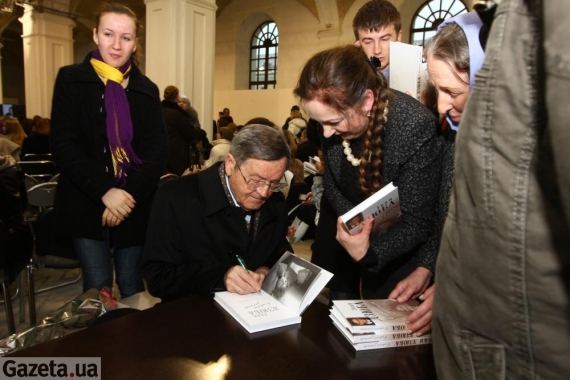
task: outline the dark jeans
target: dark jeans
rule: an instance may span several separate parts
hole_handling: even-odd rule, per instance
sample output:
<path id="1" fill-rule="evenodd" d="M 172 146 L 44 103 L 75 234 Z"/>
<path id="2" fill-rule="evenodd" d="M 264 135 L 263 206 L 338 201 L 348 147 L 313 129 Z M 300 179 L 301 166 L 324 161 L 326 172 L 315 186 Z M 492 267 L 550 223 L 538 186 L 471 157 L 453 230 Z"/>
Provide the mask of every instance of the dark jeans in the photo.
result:
<path id="1" fill-rule="evenodd" d="M 83 283 L 83 291 L 93 288 L 101 289 L 105 287 L 112 289 L 113 283 L 113 266 L 111 262 L 111 254 L 108 240 L 103 241 L 81 238 L 73 238 L 74 247 L 81 265 L 84 278 Z M 141 270 L 142 246 L 135 246 L 122 249 L 114 249 L 113 255 L 116 278 L 116 282 L 119 288 L 122 299 L 145 290 Z"/>

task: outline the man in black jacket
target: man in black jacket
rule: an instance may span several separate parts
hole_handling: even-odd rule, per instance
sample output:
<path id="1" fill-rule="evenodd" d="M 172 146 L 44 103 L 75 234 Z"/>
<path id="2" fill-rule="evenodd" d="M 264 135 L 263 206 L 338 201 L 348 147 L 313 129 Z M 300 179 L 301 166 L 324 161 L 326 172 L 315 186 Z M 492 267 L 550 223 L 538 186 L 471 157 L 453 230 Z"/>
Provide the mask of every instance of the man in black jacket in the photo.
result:
<path id="1" fill-rule="evenodd" d="M 210 296 L 216 291 L 223 290 L 244 294 L 259 290 L 270 267 L 291 247 L 286 238 L 288 224 L 286 203 L 281 190 L 284 186 L 283 175 L 290 162 L 290 151 L 280 132 L 267 126 L 257 124 L 245 127 L 233 140 L 227 159 L 195 175 L 190 175 L 167 183 L 160 188 L 154 202 L 148 228 L 149 233 L 143 256 L 143 272 L 151 294 L 165 301 L 191 294 Z M 242 258 L 249 271 L 241 266 L 238 258 Z"/>
<path id="2" fill-rule="evenodd" d="M 168 137 L 169 149 L 169 154 L 167 166 L 168 171 L 175 174 L 180 175 L 190 166 L 190 146 L 195 144 L 200 135 L 200 130 L 192 125 L 189 114 L 178 104 L 180 100 L 179 94 L 179 90 L 176 86 L 168 85 L 164 91 L 164 99 L 162 103 L 165 124 Z"/>

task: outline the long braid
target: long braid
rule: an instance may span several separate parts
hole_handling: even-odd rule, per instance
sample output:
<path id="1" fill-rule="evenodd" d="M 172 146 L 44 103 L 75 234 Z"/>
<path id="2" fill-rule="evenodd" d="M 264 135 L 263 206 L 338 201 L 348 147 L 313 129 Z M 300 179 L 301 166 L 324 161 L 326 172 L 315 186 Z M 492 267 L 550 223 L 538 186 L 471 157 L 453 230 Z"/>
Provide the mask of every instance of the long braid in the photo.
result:
<path id="1" fill-rule="evenodd" d="M 376 90 L 374 103 L 370 113 L 369 124 L 365 136 L 360 165 L 359 170 L 359 178 L 358 183 L 363 194 L 371 194 L 381 189 L 381 179 L 383 164 L 383 143 L 385 134 L 386 120 L 384 116 L 384 110 L 388 103 L 389 91 L 383 86 L 379 86 Z"/>

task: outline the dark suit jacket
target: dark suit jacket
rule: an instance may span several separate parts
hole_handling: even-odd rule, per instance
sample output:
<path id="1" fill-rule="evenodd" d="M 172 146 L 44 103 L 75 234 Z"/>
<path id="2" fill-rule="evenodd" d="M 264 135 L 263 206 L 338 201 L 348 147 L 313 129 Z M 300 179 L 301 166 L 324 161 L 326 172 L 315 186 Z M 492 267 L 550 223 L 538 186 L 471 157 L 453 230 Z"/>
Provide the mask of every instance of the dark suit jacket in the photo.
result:
<path id="1" fill-rule="evenodd" d="M 106 133 L 106 117 L 104 99 L 105 86 L 90 63 L 91 54 L 88 54 L 82 63 L 61 68 L 55 81 L 51 118 L 50 149 L 61 173 L 57 188 L 54 215 L 57 231 L 73 237 L 103 240 L 101 220 L 105 207 L 101 199 L 108 190 L 115 186 L 113 166 Z M 130 108 L 133 130 L 132 147 L 144 164 L 137 170 L 130 171 L 124 189 L 136 199 L 136 205 L 131 215 L 113 231 L 114 246 L 118 248 L 143 245 L 150 208 L 159 177 L 165 172 L 167 156 L 167 142 L 158 88 L 133 64 L 126 93 Z"/>
<path id="2" fill-rule="evenodd" d="M 235 254 L 241 255 L 249 269 L 254 270 L 262 266 L 271 267 L 291 247 L 286 238 L 286 234 L 288 225 L 286 203 L 281 193 L 273 194 L 261 208 L 259 225 L 253 245 L 248 244 L 248 233 L 242 209 L 230 204 L 222 186 L 218 171 L 221 162 L 195 175 L 186 176 L 168 182 L 160 188 L 155 199 L 148 228 L 148 237 L 143 256 L 143 274 L 147 282 L 149 293 L 166 301 L 190 294 L 209 296 L 220 284 L 228 269 L 237 264 Z"/>

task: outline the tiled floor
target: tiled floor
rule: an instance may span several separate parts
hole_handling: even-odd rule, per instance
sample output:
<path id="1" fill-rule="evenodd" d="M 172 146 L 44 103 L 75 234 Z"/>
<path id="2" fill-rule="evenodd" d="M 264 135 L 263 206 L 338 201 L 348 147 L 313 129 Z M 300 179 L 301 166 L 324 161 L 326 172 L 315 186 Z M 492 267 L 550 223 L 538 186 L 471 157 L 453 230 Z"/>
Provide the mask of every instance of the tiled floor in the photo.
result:
<path id="1" fill-rule="evenodd" d="M 41 322 L 43 318 L 49 315 L 66 303 L 72 300 L 82 293 L 82 282 L 81 280 L 76 283 L 65 287 L 37 294 L 35 295 L 37 323 Z M 73 269 L 66 270 L 58 269 L 40 269 L 35 271 L 34 277 L 36 290 L 77 278 L 79 274 L 79 269 Z M 25 331 L 30 328 L 28 309 L 26 304 L 25 322 L 20 324 L 19 315 L 19 294 L 12 302 L 17 333 Z M 293 248 L 296 254 L 310 261 L 312 240 L 307 240 L 295 244 Z M 6 319 L 6 315 L 3 303 L 0 307 L 0 339 L 6 338 L 9 334 Z M 325 292 L 317 299 L 322 302 L 328 303 Z M 16 288 L 14 283 L 11 291 L 13 295 Z"/>

